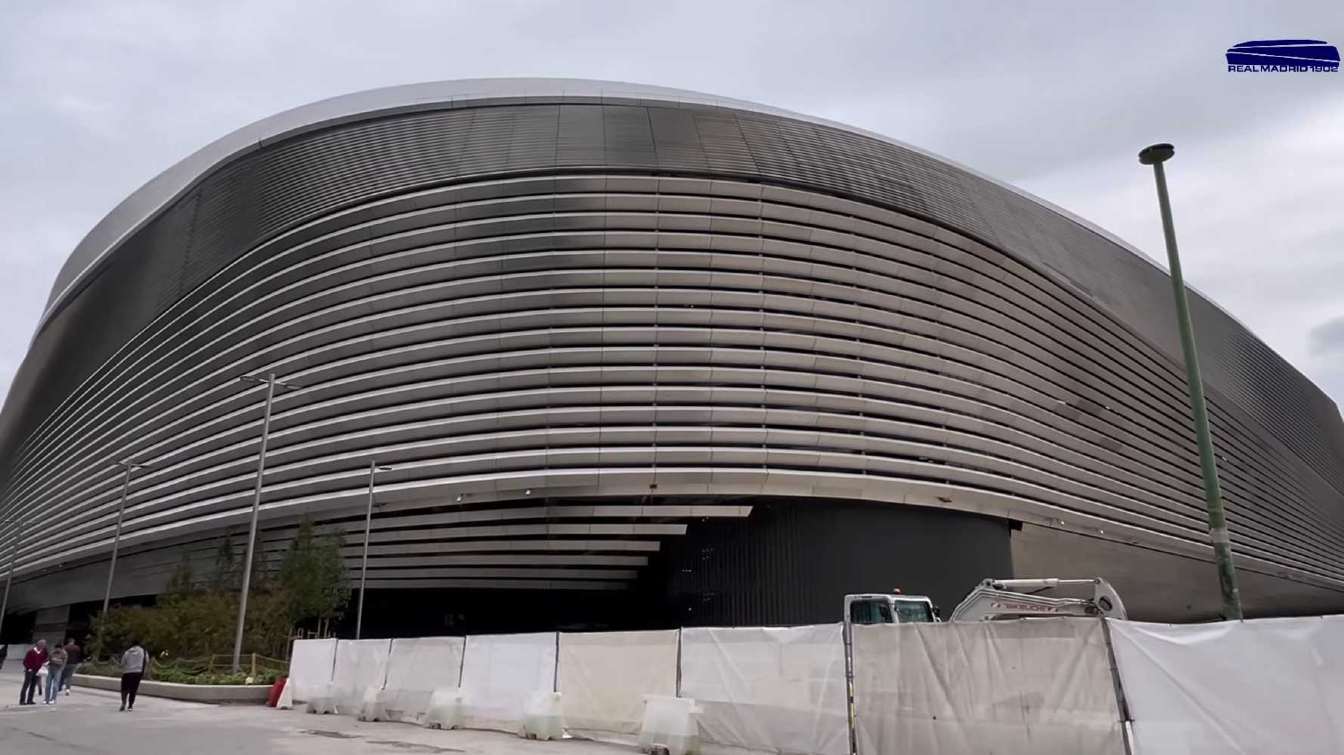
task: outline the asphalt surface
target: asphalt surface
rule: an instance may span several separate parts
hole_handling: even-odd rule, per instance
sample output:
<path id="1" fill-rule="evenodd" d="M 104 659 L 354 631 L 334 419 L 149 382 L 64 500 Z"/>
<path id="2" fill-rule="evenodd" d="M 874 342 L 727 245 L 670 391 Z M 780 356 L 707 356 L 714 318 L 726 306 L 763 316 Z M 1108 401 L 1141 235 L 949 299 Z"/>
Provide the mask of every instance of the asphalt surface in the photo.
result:
<path id="1" fill-rule="evenodd" d="M 0 673 L 0 752 L 6 755 L 81 755 L 133 753 L 137 755 L 215 755 L 242 753 L 283 753 L 289 755 L 404 755 L 462 753 L 488 755 L 519 752 L 540 755 L 608 755 L 636 753 L 636 749 L 574 740 L 536 742 L 497 732 L 429 730 L 406 724 L 359 722 L 349 716 L 317 716 L 295 711 L 280 711 L 260 706 L 214 706 L 139 695 L 134 712 L 118 712 L 119 694 L 79 687 L 53 705 L 18 706 L 21 677 L 16 664 L 8 660 Z"/>

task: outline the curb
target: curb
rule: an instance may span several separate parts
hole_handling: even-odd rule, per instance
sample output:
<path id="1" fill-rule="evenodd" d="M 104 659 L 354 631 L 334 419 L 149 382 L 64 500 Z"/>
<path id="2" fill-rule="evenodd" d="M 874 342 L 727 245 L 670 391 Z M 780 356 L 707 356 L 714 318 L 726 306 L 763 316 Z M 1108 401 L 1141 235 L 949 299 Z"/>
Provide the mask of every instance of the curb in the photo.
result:
<path id="1" fill-rule="evenodd" d="M 220 704 L 264 704 L 272 685 L 196 685 L 143 680 L 139 688 L 139 694 L 184 701 Z M 72 679 L 74 685 L 116 692 L 120 692 L 120 678 L 112 677 L 75 674 Z"/>

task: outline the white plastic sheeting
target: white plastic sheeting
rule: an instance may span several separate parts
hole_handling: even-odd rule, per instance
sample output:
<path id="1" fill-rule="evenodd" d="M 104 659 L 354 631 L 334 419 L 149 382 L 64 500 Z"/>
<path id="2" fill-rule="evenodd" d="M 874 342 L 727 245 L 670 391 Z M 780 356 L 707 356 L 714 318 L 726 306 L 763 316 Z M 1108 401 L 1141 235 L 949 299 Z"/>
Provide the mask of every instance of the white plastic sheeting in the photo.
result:
<path id="1" fill-rule="evenodd" d="M 454 689 L 459 686 L 465 641 L 463 637 L 430 637 L 413 639 L 396 639 L 392 641 L 387 670 L 384 701 L 388 719 L 412 723 L 421 723 L 428 709 L 433 692 L 440 689 Z"/>
<path id="2" fill-rule="evenodd" d="M 854 681 L 857 744 L 860 755 L 884 755 L 888 753 L 1056 753 L 1074 755 L 1089 753 L 1125 753 L 1124 734 L 1101 620 L 1060 618 L 997 622 L 856 626 L 853 639 Z"/>
<path id="3" fill-rule="evenodd" d="M 289 679 L 287 683 L 293 690 L 293 700 L 300 703 L 309 701 L 315 695 L 321 694 L 332 679 L 337 643 L 337 639 L 316 639 L 314 640 L 296 640 L 293 645 L 289 669 Z"/>
<path id="4" fill-rule="evenodd" d="M 1135 751 L 1141 755 L 1233 753 L 1311 753 L 1344 752 L 1344 616 L 1272 619 L 1199 625 L 1172 625 L 1110 621 L 1115 654 L 1133 723 Z"/>
<path id="5" fill-rule="evenodd" d="M 755 752 L 820 753 L 843 755 L 849 751 L 844 654 L 841 624 L 782 628 L 699 628 L 682 630 L 681 697 L 694 699 L 700 711 L 700 731 L 705 753 L 723 752 L 723 745 Z"/>
<path id="6" fill-rule="evenodd" d="M 335 664 L 332 683 L 338 709 L 343 714 L 356 714 L 370 689 L 381 690 L 385 682 L 390 651 L 391 639 L 372 639 L 368 640 L 341 640 L 337 642 Z"/>
<path id="7" fill-rule="evenodd" d="M 637 738 L 644 713 L 643 695 L 674 696 L 676 692 L 678 630 L 660 631 L 583 633 L 564 633 L 560 634 L 558 681 L 565 729 L 573 736 L 633 743 Z"/>
<path id="8" fill-rule="evenodd" d="M 528 703 L 536 692 L 555 690 L 557 633 L 526 634 L 471 636 L 467 637 L 461 683 L 466 707 L 464 725 L 468 728 L 491 729 L 515 733 L 522 733 Z"/>

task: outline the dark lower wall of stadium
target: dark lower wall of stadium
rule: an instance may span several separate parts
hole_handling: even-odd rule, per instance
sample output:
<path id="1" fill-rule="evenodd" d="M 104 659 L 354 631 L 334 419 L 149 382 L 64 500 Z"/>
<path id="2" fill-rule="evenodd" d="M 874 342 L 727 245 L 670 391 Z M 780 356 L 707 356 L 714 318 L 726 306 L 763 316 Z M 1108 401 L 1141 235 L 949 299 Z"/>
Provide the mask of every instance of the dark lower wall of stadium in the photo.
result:
<path id="1" fill-rule="evenodd" d="M 752 512 L 747 519 L 693 521 L 684 536 L 667 539 L 632 591 L 597 592 L 498 590 L 370 590 L 365 609 L 364 634 L 371 637 L 437 635 L 494 632 L 629 630 L 699 626 L 797 625 L 840 621 L 845 593 L 892 591 L 930 595 L 946 616 L 972 586 L 987 576 L 1012 576 L 1010 521 L 947 511 L 893 505 L 751 498 Z M 355 600 L 338 632 L 353 637 Z"/>
<path id="2" fill-rule="evenodd" d="M 940 510 L 877 504 L 801 501 L 757 504 L 748 520 L 704 521 L 692 524 L 685 536 L 667 543 L 660 558 L 651 566 L 645 590 L 665 597 L 663 621 L 668 626 L 752 625 L 791 625 L 840 621 L 845 593 L 901 591 L 929 595 L 946 615 L 975 583 L 988 576 L 1012 576 L 1009 521 Z"/>

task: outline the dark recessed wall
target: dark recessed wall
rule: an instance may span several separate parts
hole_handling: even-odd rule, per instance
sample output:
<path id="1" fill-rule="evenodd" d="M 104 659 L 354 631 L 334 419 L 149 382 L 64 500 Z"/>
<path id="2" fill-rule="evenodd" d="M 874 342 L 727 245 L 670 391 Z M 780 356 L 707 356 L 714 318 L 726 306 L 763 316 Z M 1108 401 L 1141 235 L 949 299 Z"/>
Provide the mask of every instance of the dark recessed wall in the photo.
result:
<path id="1" fill-rule="evenodd" d="M 670 625 L 791 625 L 840 621 L 845 593 L 902 591 L 909 594 L 928 594 L 947 615 L 973 585 L 986 577 L 1011 577 L 1010 522 L 962 513 L 894 505 L 816 501 L 782 501 L 756 506 L 747 520 L 708 520 L 692 524 L 685 537 L 666 542 L 662 556 L 651 566 L 647 590 L 665 597 L 663 623 Z"/>
<path id="2" fill-rule="evenodd" d="M 629 630 L 721 625 L 797 625 L 840 621 L 845 593 L 902 591 L 930 595 L 946 616 L 972 586 L 987 576 L 1011 577 L 1010 522 L 968 514 L 903 506 L 823 501 L 772 501 L 758 504 L 749 518 L 741 520 L 708 519 L 692 523 L 684 537 L 668 538 L 633 591 L 594 592 L 499 590 L 375 590 L 367 596 L 364 621 L 365 636 L 372 637 L 565 630 Z M 353 637 L 355 596 L 337 632 Z"/>

